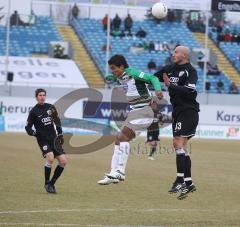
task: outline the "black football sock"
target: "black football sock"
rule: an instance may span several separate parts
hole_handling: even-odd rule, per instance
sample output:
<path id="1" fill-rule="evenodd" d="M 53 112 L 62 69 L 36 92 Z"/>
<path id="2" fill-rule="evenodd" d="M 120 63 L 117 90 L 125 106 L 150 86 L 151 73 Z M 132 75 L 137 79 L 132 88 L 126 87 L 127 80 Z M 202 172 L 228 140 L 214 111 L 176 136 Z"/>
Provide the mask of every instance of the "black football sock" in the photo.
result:
<path id="1" fill-rule="evenodd" d="M 185 157 L 186 166 L 184 174 L 184 180 L 187 186 L 191 185 L 192 184 L 191 171 L 191 159 L 190 157 L 187 153 L 187 151 Z"/>
<path id="2" fill-rule="evenodd" d="M 44 167 L 45 179 L 45 184 L 48 184 L 49 182 L 51 171 L 51 164 L 50 164 L 47 162 L 46 162 Z"/>
<path id="3" fill-rule="evenodd" d="M 64 167 L 63 167 L 59 165 L 58 165 L 55 170 L 54 173 L 54 174 L 50 182 L 53 186 L 62 173 L 64 169 Z"/>
<path id="4" fill-rule="evenodd" d="M 185 151 L 182 149 L 176 149 L 176 159 L 177 173 L 177 177 L 176 181 L 179 183 L 184 183 L 184 174 L 186 166 L 186 164 Z"/>
<path id="5" fill-rule="evenodd" d="M 151 150 L 149 154 L 149 157 L 153 156 L 153 155 L 156 151 L 156 147 L 151 147 Z"/>

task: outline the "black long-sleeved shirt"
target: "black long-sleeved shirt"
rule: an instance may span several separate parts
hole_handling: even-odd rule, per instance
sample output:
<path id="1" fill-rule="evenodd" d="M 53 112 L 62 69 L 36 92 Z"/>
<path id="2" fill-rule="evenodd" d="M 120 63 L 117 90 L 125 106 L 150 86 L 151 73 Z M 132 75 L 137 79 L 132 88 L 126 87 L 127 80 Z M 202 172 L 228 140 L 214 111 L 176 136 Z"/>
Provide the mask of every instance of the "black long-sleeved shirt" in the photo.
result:
<path id="1" fill-rule="evenodd" d="M 155 77 L 156 75 L 162 83 L 163 81 L 163 73 L 167 73 L 168 76 L 170 80 L 170 85 L 168 89 L 169 91 L 170 101 L 173 107 L 173 113 L 177 114 L 178 113 L 183 111 L 187 109 L 193 109 L 197 111 L 199 111 L 199 104 L 196 100 L 197 94 L 196 85 L 198 78 L 197 73 L 193 66 L 189 63 L 183 64 L 184 65 L 180 65 L 173 63 L 175 64 L 168 65 L 158 72 L 155 73 Z"/>
<path id="2" fill-rule="evenodd" d="M 28 134 L 29 135 L 33 136 L 33 135 L 37 137 L 38 140 L 50 140 L 55 138 L 56 136 L 56 130 L 58 134 L 62 134 L 61 122 L 56 109 L 53 104 L 45 103 L 43 105 L 37 104 L 32 108 L 30 112 L 27 120 L 27 124 L 25 127 L 25 129 Z M 32 128 L 32 126 L 34 126 L 36 130 L 35 132 Z M 55 128 L 56 125 L 56 129 Z"/>

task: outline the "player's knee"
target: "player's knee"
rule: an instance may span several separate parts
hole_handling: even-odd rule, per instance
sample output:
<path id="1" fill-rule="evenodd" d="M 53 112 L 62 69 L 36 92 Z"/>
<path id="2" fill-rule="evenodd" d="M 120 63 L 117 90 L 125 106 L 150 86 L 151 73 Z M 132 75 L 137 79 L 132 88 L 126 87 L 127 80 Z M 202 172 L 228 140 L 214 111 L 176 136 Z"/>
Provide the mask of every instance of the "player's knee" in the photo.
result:
<path id="1" fill-rule="evenodd" d="M 52 165 L 54 161 L 54 156 L 52 155 L 48 155 L 46 156 L 47 162 L 51 165 Z"/>
<path id="2" fill-rule="evenodd" d="M 59 160 L 59 165 L 63 167 L 65 167 L 66 166 L 68 161 L 67 160 L 66 158 L 61 158 L 63 159 Z"/>
<path id="3" fill-rule="evenodd" d="M 181 140 L 177 138 L 173 138 L 173 146 L 176 150 L 177 149 L 183 148 L 183 144 Z"/>

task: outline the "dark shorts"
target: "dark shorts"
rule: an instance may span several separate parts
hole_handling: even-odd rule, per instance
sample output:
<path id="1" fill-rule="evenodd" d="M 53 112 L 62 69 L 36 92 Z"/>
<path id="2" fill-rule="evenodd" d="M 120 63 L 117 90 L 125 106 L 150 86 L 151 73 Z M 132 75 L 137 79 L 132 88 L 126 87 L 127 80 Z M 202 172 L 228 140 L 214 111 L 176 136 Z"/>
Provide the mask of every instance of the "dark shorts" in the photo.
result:
<path id="1" fill-rule="evenodd" d="M 194 136 L 196 132 L 197 124 L 198 126 L 199 117 L 198 112 L 194 110 L 190 109 L 176 114 L 173 113 L 173 121 L 172 126 L 173 136 L 180 136 L 190 138 Z"/>
<path id="2" fill-rule="evenodd" d="M 155 123 L 151 123 L 153 124 L 148 128 L 147 133 L 147 142 L 155 141 L 159 141 L 159 127 L 158 122 L 153 122 Z"/>
<path id="3" fill-rule="evenodd" d="M 60 148 L 56 149 L 54 145 L 54 140 L 37 140 L 39 146 L 42 152 L 43 157 L 45 157 L 47 153 L 52 152 L 53 152 L 55 158 L 56 157 L 60 155 L 65 154 L 64 150 L 62 149 L 64 148 Z"/>

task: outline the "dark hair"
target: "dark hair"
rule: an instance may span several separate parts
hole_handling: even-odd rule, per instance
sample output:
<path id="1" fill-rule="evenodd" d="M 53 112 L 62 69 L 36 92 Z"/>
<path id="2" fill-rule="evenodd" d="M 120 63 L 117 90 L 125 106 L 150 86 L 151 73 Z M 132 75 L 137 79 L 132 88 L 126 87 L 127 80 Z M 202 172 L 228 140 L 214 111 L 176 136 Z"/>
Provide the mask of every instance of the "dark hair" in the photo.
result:
<path id="1" fill-rule="evenodd" d="M 127 68 L 129 67 L 127 62 L 124 56 L 122 55 L 116 55 L 112 56 L 108 61 L 108 64 L 111 65 L 116 65 L 114 66 L 120 67 L 122 65 L 125 67 L 123 68 Z"/>
<path id="2" fill-rule="evenodd" d="M 44 92 L 46 96 L 46 90 L 42 88 L 39 88 L 35 90 L 35 97 L 37 97 L 39 93 Z"/>

